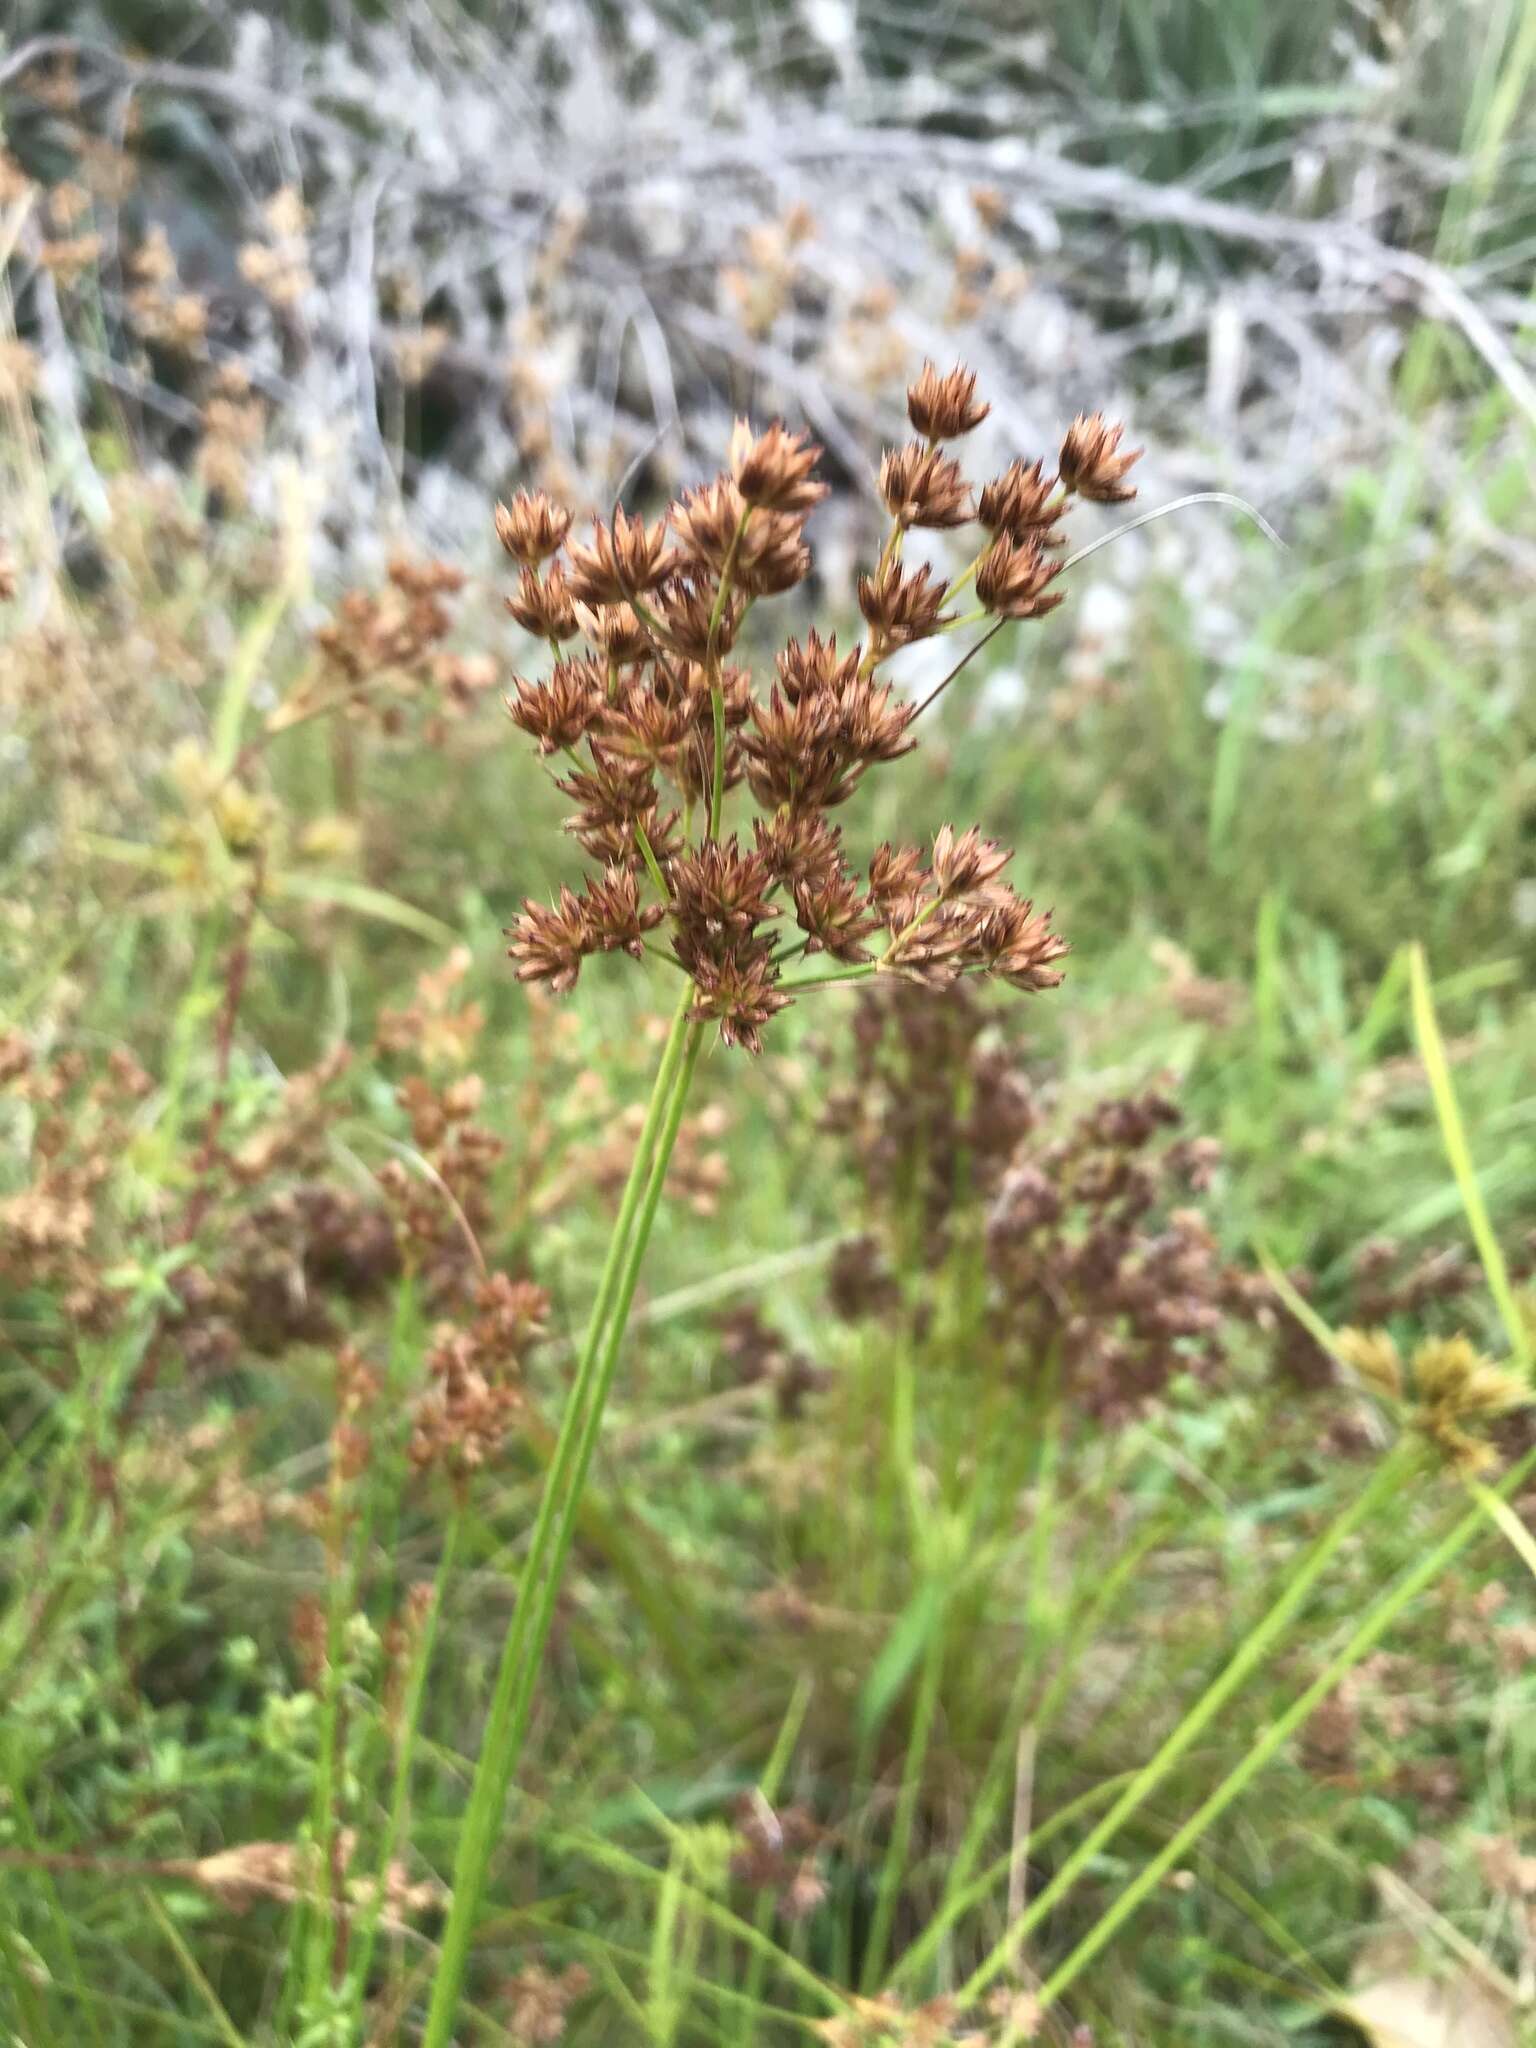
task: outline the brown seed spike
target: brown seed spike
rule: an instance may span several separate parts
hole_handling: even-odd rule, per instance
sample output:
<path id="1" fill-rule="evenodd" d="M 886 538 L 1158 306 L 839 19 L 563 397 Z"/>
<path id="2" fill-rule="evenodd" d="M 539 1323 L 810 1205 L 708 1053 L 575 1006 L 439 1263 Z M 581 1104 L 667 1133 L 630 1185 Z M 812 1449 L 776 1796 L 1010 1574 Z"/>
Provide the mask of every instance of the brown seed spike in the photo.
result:
<path id="1" fill-rule="evenodd" d="M 570 548 L 568 580 L 574 598 L 591 606 L 614 605 L 654 587 L 673 571 L 677 560 L 668 545 L 666 523 L 663 519 L 649 529 L 641 518 L 630 518 L 620 509 L 615 512 L 611 526 L 595 521 L 590 545 L 575 544 Z"/>
<path id="2" fill-rule="evenodd" d="M 975 516 L 970 493 L 957 461 L 918 441 L 897 450 L 887 450 L 882 460 L 879 482 L 881 496 L 894 519 L 903 527 L 948 528 L 964 525 Z"/>
<path id="3" fill-rule="evenodd" d="M 1131 501 L 1136 495 L 1136 486 L 1124 484 L 1123 479 L 1145 451 L 1139 449 L 1118 453 L 1125 427 L 1109 423 L 1102 413 L 1077 416 L 1064 437 L 1058 459 L 1062 485 L 1089 501 L 1112 504 Z"/>
<path id="4" fill-rule="evenodd" d="M 566 993 L 575 986 L 583 958 L 594 947 L 583 904 L 568 887 L 562 887 L 558 903 L 549 907 L 526 900 L 523 913 L 509 931 L 509 955 L 518 962 L 517 979 L 522 982 L 547 981 L 555 994 Z"/>
<path id="5" fill-rule="evenodd" d="M 1037 459 L 1032 465 L 1016 459 L 1006 471 L 983 487 L 978 504 L 979 521 L 992 534 L 1004 534 L 1017 541 L 1034 535 L 1044 547 L 1056 544 L 1049 536 L 1065 502 L 1059 491 L 1058 478 L 1043 474 L 1043 462 Z"/>
<path id="6" fill-rule="evenodd" d="M 538 741 L 540 752 L 547 755 L 573 747 L 592 729 L 603 705 L 603 680 L 600 673 L 588 662 L 560 661 L 542 684 L 514 677 L 515 697 L 506 698 L 507 711 L 516 725 Z"/>
<path id="7" fill-rule="evenodd" d="M 517 595 L 506 600 L 508 612 L 529 633 L 544 640 L 559 641 L 572 637 L 578 629 L 576 616 L 563 570 L 555 564 L 541 580 L 535 569 L 525 566 L 520 570 Z"/>
<path id="8" fill-rule="evenodd" d="M 747 505 L 773 511 L 802 513 L 810 510 L 827 495 L 828 487 L 814 479 L 814 468 L 823 450 L 806 436 L 792 433 L 778 420 L 760 435 L 755 435 L 748 421 L 737 419 L 729 446 L 729 463 L 736 487 Z"/>
<path id="9" fill-rule="evenodd" d="M 977 572 L 975 587 L 978 600 L 986 610 L 1003 617 L 1022 621 L 1044 616 L 1064 601 L 1064 593 L 1050 591 L 1048 587 L 1062 571 L 1062 562 L 1047 555 L 1037 537 L 1031 536 L 1017 542 L 1003 536 L 991 547 Z"/>
<path id="10" fill-rule="evenodd" d="M 900 562 L 892 556 L 874 576 L 861 576 L 857 588 L 858 606 L 886 652 L 936 633 L 950 618 L 942 610 L 946 586 L 925 564 L 903 575 Z"/>
<path id="11" fill-rule="evenodd" d="M 495 514 L 496 533 L 508 554 L 525 566 L 534 567 L 558 551 L 565 541 L 572 523 L 572 513 L 556 504 L 544 493 L 519 490 L 509 504 L 498 503 Z"/>
<path id="12" fill-rule="evenodd" d="M 975 395 L 976 375 L 959 364 L 942 376 L 931 361 L 926 361 L 917 380 L 908 388 L 907 399 L 908 416 L 916 432 L 929 440 L 940 441 L 955 438 L 971 431 L 991 412 L 990 403 L 978 401 Z"/>

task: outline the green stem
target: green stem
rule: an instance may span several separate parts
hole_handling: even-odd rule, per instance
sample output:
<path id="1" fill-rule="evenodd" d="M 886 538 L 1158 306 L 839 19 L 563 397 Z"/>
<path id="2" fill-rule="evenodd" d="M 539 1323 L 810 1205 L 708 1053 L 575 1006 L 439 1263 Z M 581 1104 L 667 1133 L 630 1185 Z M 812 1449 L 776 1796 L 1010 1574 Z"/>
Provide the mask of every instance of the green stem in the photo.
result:
<path id="1" fill-rule="evenodd" d="M 868 1995 L 878 1987 L 883 1973 L 901 1884 L 906 1871 L 923 1771 L 938 1707 L 944 1662 L 946 1627 L 942 1612 L 935 1622 L 927 1647 L 914 1707 L 891 1835 L 882 1867 L 874 1919 L 866 1949 L 862 1977 L 862 1991 Z"/>
<path id="2" fill-rule="evenodd" d="M 963 1986 L 958 1996 L 961 2007 L 969 2006 L 1011 1964 L 1028 1935 L 1044 1919 L 1108 1841 L 1152 1793 L 1240 1687 L 1260 1667 L 1347 1538 L 1400 1487 L 1419 1455 L 1415 1446 L 1404 1443 L 1387 1455 L 1355 1500 L 1329 1525 L 1266 1614 L 1249 1632 L 1217 1678 L 1181 1720 L 1100 1821 L 1090 1831 Z"/>
<path id="3" fill-rule="evenodd" d="M 368 1903 L 351 1977 L 359 2010 L 366 1999 L 369 1974 L 385 1898 L 390 1868 L 399 1851 L 403 1835 L 422 1708 L 444 1593 L 454 1566 L 465 1515 L 463 1505 L 458 1505 L 449 1519 L 429 1605 L 412 1662 L 402 1713 L 388 1815 L 371 1898 Z"/>
<path id="4" fill-rule="evenodd" d="M 1279 1718 L 1271 1722 L 1240 1762 L 1126 1888 L 1046 1981 L 1037 1996 L 1042 2009 L 1052 2003 L 1072 1982 L 1192 1844 L 1261 1771 L 1349 1671 L 1370 1652 L 1407 1606 L 1450 1565 L 1482 1525 L 1485 1511 L 1481 1503 L 1467 1515 L 1377 1603 L 1315 1679 Z M 1499 1493 L 1511 1492 L 1536 1462 L 1536 1452 L 1531 1452 L 1508 1475 Z M 1378 1472 L 1378 1480 L 1393 1462 L 1390 1458 Z"/>
<path id="5" fill-rule="evenodd" d="M 610 1244 L 597 1296 L 546 1480 L 512 1619 L 505 1642 L 455 1861 L 453 1893 L 423 2039 L 423 2048 L 448 2048 L 486 1876 L 527 1728 L 534 1687 L 585 1480 L 670 1156 L 678 1131 L 703 1031 L 688 1019 L 694 992 L 690 983 L 679 999 Z"/>

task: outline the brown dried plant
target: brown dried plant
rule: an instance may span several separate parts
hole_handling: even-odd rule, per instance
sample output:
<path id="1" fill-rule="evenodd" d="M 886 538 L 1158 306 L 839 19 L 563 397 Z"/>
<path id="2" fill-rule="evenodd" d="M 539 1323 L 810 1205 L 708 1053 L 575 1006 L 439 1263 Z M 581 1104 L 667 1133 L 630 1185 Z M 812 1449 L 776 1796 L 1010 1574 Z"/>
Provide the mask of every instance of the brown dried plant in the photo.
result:
<path id="1" fill-rule="evenodd" d="M 1182 1113 L 1170 1095 L 1151 1088 L 1103 1098 L 1066 1116 L 998 1038 L 984 1009 L 963 990 L 939 1001 L 923 990 L 894 986 L 864 997 L 856 1024 L 853 1075 L 830 1100 L 826 1120 L 847 1138 L 863 1181 L 865 1206 L 885 1227 L 841 1246 L 831 1274 L 832 1302 L 848 1317 L 889 1316 L 899 1306 L 898 1274 L 939 1268 L 967 1235 L 979 1251 L 987 1348 L 1033 1387 L 1050 1386 L 1102 1425 L 1125 1421 L 1156 1398 L 1176 1374 L 1210 1375 L 1220 1367 L 1233 1326 L 1274 1317 L 1268 1285 L 1225 1259 L 1200 1205 L 1220 1161 L 1216 1143 L 1182 1134 Z"/>
<path id="2" fill-rule="evenodd" d="M 556 785 L 574 806 L 567 827 L 596 866 L 581 891 L 565 888 L 553 904 L 528 903 L 510 938 L 519 978 L 567 991 L 593 954 L 661 952 L 690 977 L 693 1019 L 716 1022 L 724 1043 L 759 1052 L 764 1027 L 812 977 L 784 975 L 797 957 L 824 952 L 843 979 L 880 971 L 941 988 L 968 974 L 992 975 L 1028 991 L 1055 985 L 1065 944 L 1002 877 L 1011 855 L 976 831 L 943 827 L 928 848 L 881 846 L 860 874 L 830 816 L 876 770 L 912 750 L 919 711 L 882 673 L 901 648 L 964 623 L 945 607 L 973 580 L 983 610 L 999 618 L 1036 619 L 1061 602 L 1058 522 L 1073 497 L 1129 497 L 1119 431 L 1097 418 L 1075 422 L 1062 446 L 1059 478 L 1019 463 L 980 490 L 985 541 L 968 570 L 951 584 L 903 556 L 910 530 L 955 527 L 978 517 L 970 486 L 942 444 L 973 429 L 988 413 L 969 372 L 928 367 L 909 391 L 908 414 L 921 439 L 883 456 L 879 486 L 893 522 L 879 561 L 858 583 L 867 639 L 846 649 L 814 628 L 783 646 L 764 680 L 732 661 L 752 604 L 801 584 L 811 569 L 805 518 L 826 493 L 815 472 L 819 449 L 776 422 L 760 435 L 738 421 L 727 468 L 651 524 L 620 511 L 575 541 L 571 514 L 541 494 L 522 493 L 498 509 L 497 534 L 520 570 L 512 614 L 554 648 L 554 666 L 543 679 L 517 679 L 507 707 L 513 720 L 561 770 Z M 756 816 L 727 830 L 728 798 L 744 789 Z"/>

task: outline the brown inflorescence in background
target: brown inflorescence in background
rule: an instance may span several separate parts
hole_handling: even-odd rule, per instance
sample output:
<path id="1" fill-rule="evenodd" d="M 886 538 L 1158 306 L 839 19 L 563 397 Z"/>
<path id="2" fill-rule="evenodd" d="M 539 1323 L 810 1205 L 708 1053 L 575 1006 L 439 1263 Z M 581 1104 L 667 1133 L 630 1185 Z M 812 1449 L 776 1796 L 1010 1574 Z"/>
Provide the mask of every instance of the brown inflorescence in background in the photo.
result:
<path id="1" fill-rule="evenodd" d="M 1275 1320 L 1269 1284 L 1227 1261 L 1201 1208 L 1220 1156 L 1213 1141 L 1188 1136 L 1172 1097 L 1150 1088 L 1103 1098 L 1074 1114 L 1064 1114 L 996 1038 L 981 1005 L 960 990 L 937 1002 L 926 990 L 896 985 L 863 998 L 856 1028 L 854 1073 L 829 1104 L 828 1122 L 847 1138 L 881 1231 L 853 1238 L 840 1248 L 830 1276 L 833 1304 L 847 1317 L 889 1316 L 902 1299 L 896 1274 L 935 1268 L 951 1255 L 967 1228 L 978 1238 L 990 1333 L 1000 1355 L 1036 1375 L 1056 1373 L 1063 1397 L 1105 1423 L 1124 1421 L 1157 1397 L 1177 1374 L 1215 1371 L 1234 1323 Z"/>
<path id="2" fill-rule="evenodd" d="M 1133 454 L 1118 454 L 1119 430 L 1096 418 L 1075 423 L 1061 449 L 1059 479 L 1020 462 L 982 489 L 983 542 L 970 567 L 952 582 L 903 554 L 913 528 L 951 528 L 977 518 L 971 485 L 943 444 L 972 430 L 988 413 L 971 372 L 927 365 L 908 393 L 908 415 L 920 439 L 883 457 L 878 486 L 893 519 L 884 549 L 857 587 L 867 638 L 846 648 L 812 628 L 780 649 L 768 676 L 742 665 L 743 630 L 754 603 L 802 584 L 812 568 L 805 521 L 827 492 L 815 473 L 820 449 L 779 422 L 759 433 L 738 421 L 725 470 L 650 522 L 619 510 L 577 539 L 571 514 L 542 494 L 522 492 L 497 510 L 497 534 L 518 568 L 512 615 L 553 649 L 546 675 L 515 680 L 507 710 L 547 759 L 573 809 L 567 826 L 595 866 L 581 890 L 563 886 L 553 904 L 528 903 L 509 936 L 519 978 L 565 992 L 596 953 L 661 954 L 691 978 L 694 1018 L 715 1021 L 725 1042 L 759 1052 L 764 1029 L 804 985 L 876 971 L 935 988 L 986 974 L 1028 991 L 1058 983 L 1065 943 L 1003 877 L 1011 854 L 970 830 L 943 827 L 928 847 L 880 847 L 861 873 L 831 816 L 873 771 L 912 751 L 920 710 L 884 673 L 900 648 L 970 623 L 953 604 L 974 579 L 983 617 L 1035 619 L 1060 602 L 1057 521 L 1073 496 L 1122 499 Z M 787 967 L 823 953 L 831 972 Z"/>

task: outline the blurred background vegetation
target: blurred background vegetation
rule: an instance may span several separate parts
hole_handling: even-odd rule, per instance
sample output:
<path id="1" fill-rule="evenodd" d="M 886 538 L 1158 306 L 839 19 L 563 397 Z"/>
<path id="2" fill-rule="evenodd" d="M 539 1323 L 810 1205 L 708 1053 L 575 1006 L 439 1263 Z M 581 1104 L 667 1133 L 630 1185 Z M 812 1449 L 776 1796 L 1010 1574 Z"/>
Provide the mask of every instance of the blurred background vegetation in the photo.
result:
<path id="1" fill-rule="evenodd" d="M 872 472 L 923 357 L 972 363 L 994 405 L 971 466 L 1047 454 L 1076 410 L 1104 406 L 1145 446 L 1141 502 L 1239 493 L 1280 531 L 1278 548 L 1233 504 L 1198 503 L 1094 553 L 1051 620 L 1001 637 L 950 692 L 928 743 L 855 806 L 850 841 L 982 821 L 1074 947 L 1062 991 L 986 1006 L 941 1063 L 943 1099 L 1030 1099 L 1027 1162 L 1049 1175 L 1084 1117 L 1155 1091 L 1221 1160 L 1157 1180 L 1157 1224 L 1187 1200 L 1211 1238 L 1220 1364 L 1170 1350 L 1156 1401 L 1112 1419 L 1075 1405 L 988 1292 L 983 1188 L 947 1158 L 935 1224 L 905 1104 L 928 1073 L 922 1036 L 871 1067 L 879 1013 L 835 988 L 776 1022 L 764 1059 L 707 1058 L 564 1601 L 528 1777 L 509 1817 L 463 2039 L 600 2043 L 946 2039 L 933 2001 L 963 1983 L 1111 1786 L 1175 1721 L 1381 1446 L 1382 1416 L 1254 1283 L 1267 1254 L 1329 1320 L 1502 1343 L 1419 1054 L 1405 948 L 1421 943 L 1483 1197 L 1518 1286 L 1536 1234 L 1536 503 L 1536 7 L 1528 0 L 1100 0 L 1089 6 L 766 0 L 736 7 L 296 0 L 265 9 L 123 2 L 0 8 L 0 460 L 0 1355 L 0 2016 L 25 2044 L 416 2039 L 454 1831 L 538 1481 L 669 994 L 597 963 L 558 1007 L 512 982 L 500 928 L 573 875 L 548 778 L 507 730 L 499 693 L 539 658 L 506 616 L 490 508 L 517 485 L 650 511 L 719 463 L 735 412 L 810 426 L 838 489 L 817 520 L 817 617 L 853 626 L 852 574 L 881 541 Z M 1395 1985 L 1402 2029 L 1452 2008 L 1471 2043 L 1528 2039 L 1536 1981 L 1531 1573 L 1491 1536 L 1421 1602 L 1076 1985 L 1042 2038 L 1134 2043 L 1393 2041 L 1368 1988 Z M 1357 1533 L 1292 1641 L 1035 1937 L 1011 1988 L 1021 1998 L 1324 1661 L 1340 1629 L 1457 1511 L 1444 1481 Z M 407 1454 L 441 1329 L 471 1326 L 476 1261 L 549 1290 L 549 1334 L 526 1364 L 522 1426 L 467 1490 Z M 354 1965 L 369 1873 L 395 1863 L 371 1974 L 316 1946 L 313 1843 L 329 1842 Z M 328 624 L 390 624 L 432 560 L 455 572 L 355 691 L 325 651 Z M 848 1241 L 934 1243 L 916 1294 L 847 1312 Z M 401 1692 L 431 1588 L 443 1602 L 417 1752 L 401 1773 Z M 906 1165 L 838 1109 L 852 1086 Z M 1123 1310 L 1093 1299 L 1081 1313 L 1118 1345 Z M 1013 2039 L 1002 2006 L 964 2024 Z"/>

